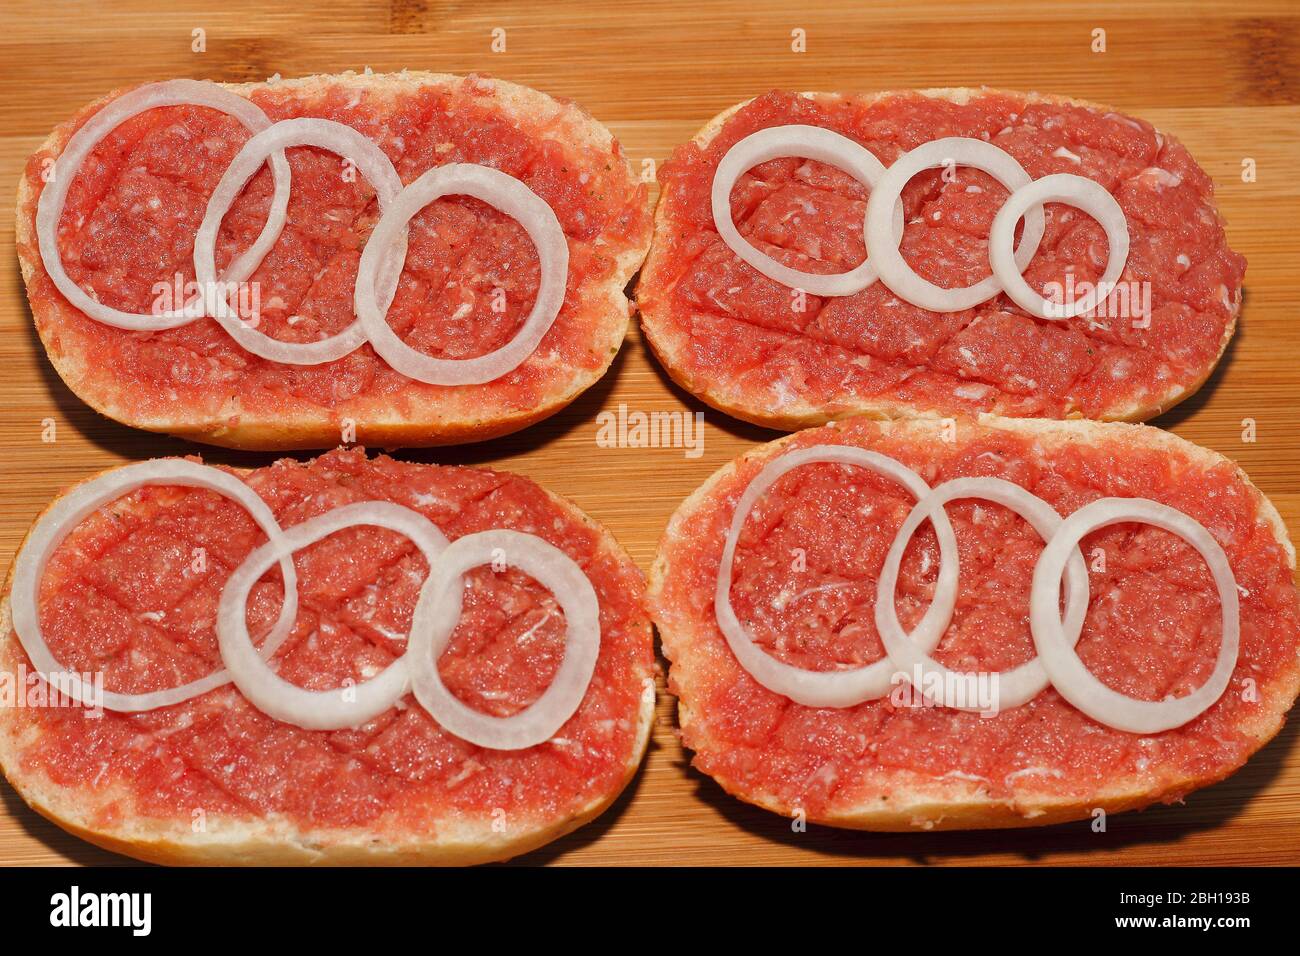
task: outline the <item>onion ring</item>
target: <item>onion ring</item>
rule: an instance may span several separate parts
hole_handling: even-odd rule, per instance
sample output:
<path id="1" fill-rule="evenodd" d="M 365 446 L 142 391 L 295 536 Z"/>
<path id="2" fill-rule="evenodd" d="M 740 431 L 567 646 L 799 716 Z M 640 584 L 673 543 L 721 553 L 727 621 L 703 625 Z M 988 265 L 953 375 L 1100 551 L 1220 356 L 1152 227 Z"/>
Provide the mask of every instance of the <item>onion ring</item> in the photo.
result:
<path id="1" fill-rule="evenodd" d="M 45 675 L 57 674 L 60 688 L 78 703 L 93 703 L 94 690 L 85 688 L 79 676 L 66 670 L 54 657 L 39 627 L 38 587 L 51 557 L 73 527 L 90 514 L 119 497 L 145 485 L 171 485 L 209 489 L 241 503 L 268 537 L 267 548 L 283 545 L 283 533 L 268 505 L 245 482 L 216 468 L 181 459 L 160 459 L 121 467 L 78 486 L 56 501 L 32 528 L 15 563 L 11 596 L 13 628 L 35 669 Z M 139 694 L 103 693 L 103 706 L 114 711 L 139 712 L 176 704 L 230 682 L 231 676 L 224 670 L 217 670 L 202 678 L 165 690 Z M 264 641 L 260 653 L 269 658 L 291 632 L 297 613 L 297 575 L 290 559 L 283 558 L 279 561 L 285 593 L 278 620 Z"/>
<path id="2" fill-rule="evenodd" d="M 1152 734 L 1183 725 L 1208 709 L 1226 690 L 1238 658 L 1240 627 L 1238 590 L 1225 552 L 1201 523 L 1174 508 L 1146 499 L 1101 498 L 1072 513 L 1048 542 L 1035 568 L 1030 600 L 1031 629 L 1039 657 L 1058 693 L 1082 712 L 1109 726 L 1135 733 Z M 1187 696 L 1156 701 L 1136 700 L 1109 687 L 1088 671 L 1062 631 L 1057 606 L 1059 585 L 1064 565 L 1084 536 L 1103 527 L 1129 521 L 1145 522 L 1180 536 L 1199 551 L 1207 563 L 1219 592 L 1222 611 L 1221 644 L 1214 669 L 1206 682 Z"/>
<path id="3" fill-rule="evenodd" d="M 502 529 L 467 534 L 450 544 L 426 581 L 415 610 L 407 653 L 412 688 L 418 701 L 449 733 L 482 747 L 500 750 L 518 750 L 544 743 L 559 731 L 580 706 L 593 675 L 600 644 L 599 606 L 593 586 L 582 569 L 563 551 L 533 535 Z M 436 665 L 460 619 L 464 586 L 462 575 L 472 568 L 502 560 L 522 570 L 551 591 L 564 613 L 567 627 L 563 660 L 552 682 L 535 702 L 516 714 L 501 719 L 467 707 L 444 687 Z"/>
<path id="4" fill-rule="evenodd" d="M 256 652 L 245 625 L 249 590 L 275 561 L 284 561 L 295 551 L 340 530 L 357 525 L 372 525 L 391 529 L 409 537 L 423 553 L 432 571 L 446 547 L 446 538 L 434 524 L 417 512 L 388 501 L 364 501 L 340 507 L 284 530 L 279 540 L 270 541 L 253 551 L 231 575 L 218 605 L 217 631 L 221 656 L 237 688 L 257 707 L 269 716 L 311 730 L 334 730 L 359 726 L 393 706 L 410 689 L 406 663 L 412 640 L 408 638 L 408 651 L 377 675 L 354 686 L 318 691 L 301 688 L 279 677 L 268 663 L 269 655 Z"/>
<path id="5" fill-rule="evenodd" d="M 391 161 L 374 142 L 347 125 L 324 119 L 302 118 L 279 121 L 252 137 L 235 156 L 210 197 L 204 217 L 195 237 L 194 260 L 196 279 L 204 295 L 205 313 L 214 318 L 246 350 L 265 359 L 287 364 L 313 365 L 337 360 L 364 343 L 367 335 L 361 323 L 354 320 L 345 330 L 311 344 L 279 341 L 251 327 L 227 304 L 224 283 L 217 283 L 215 264 L 215 246 L 221 222 L 243 188 L 270 154 L 282 155 L 285 148 L 308 145 L 327 149 L 351 161 L 375 189 L 381 213 L 402 191 L 402 182 Z M 380 294 L 385 312 L 393 300 L 406 253 L 407 237 L 404 229 L 395 239 L 385 260 Z M 250 275 L 282 230 L 282 220 L 271 241 L 251 265 Z"/>
<path id="6" fill-rule="evenodd" d="M 811 671 L 781 662 L 756 645 L 735 614 L 730 598 L 733 565 L 737 543 L 746 517 L 759 497 L 784 474 L 804 464 L 827 462 L 863 467 L 898 482 L 920 500 L 931 490 L 918 474 L 892 458 L 854 446 L 822 444 L 793 451 L 770 461 L 751 481 L 739 499 L 723 548 L 715 595 L 715 609 L 718 625 L 741 666 L 760 684 L 801 704 L 817 707 L 846 707 L 888 694 L 895 667 L 887 655 L 869 665 L 842 671 Z M 958 573 L 956 539 L 945 513 L 939 510 L 933 517 L 940 553 L 940 564 L 934 596 L 917 630 L 923 635 L 918 644 L 927 652 L 938 642 L 955 606 Z"/>
<path id="7" fill-rule="evenodd" d="M 1109 191 L 1091 179 L 1071 174 L 1053 174 L 1034 181 L 1015 190 L 1000 209 L 992 224 L 989 240 L 989 256 L 993 272 L 1006 294 L 1022 309 L 1040 318 L 1062 320 L 1092 311 L 1098 302 L 1105 301 L 1123 273 L 1129 250 L 1129 234 L 1124 212 Z M 1031 288 L 1023 277 L 1011 253 L 1015 225 L 1030 206 L 1040 210 L 1046 202 L 1066 203 L 1091 215 L 1106 231 L 1109 249 L 1107 267 L 1094 289 L 1072 303 L 1051 302 Z"/>
<path id="8" fill-rule="evenodd" d="M 356 314 L 374 350 L 399 373 L 416 380 L 435 385 L 473 385 L 493 381 L 518 367 L 534 352 L 557 317 L 565 299 L 569 260 L 567 240 L 553 209 L 522 181 L 498 170 L 474 164 L 458 163 L 432 168 L 404 188 L 381 217 L 363 251 L 357 273 L 354 297 Z M 522 225 L 538 251 L 541 280 L 531 311 L 514 338 L 503 346 L 484 355 L 466 359 L 446 359 L 427 356 L 403 342 L 386 322 L 387 304 L 381 305 L 376 298 L 376 275 L 382 259 L 404 233 L 411 218 L 429 204 L 444 195 L 467 195 L 480 200 L 515 218 Z"/>
<path id="9" fill-rule="evenodd" d="M 801 289 L 809 294 L 825 297 L 850 296 L 866 288 L 876 281 L 877 274 L 870 257 L 849 272 L 829 275 L 802 272 L 786 266 L 756 248 L 738 232 L 731 215 L 730 196 L 736 182 L 750 168 L 776 158 L 795 157 L 812 159 L 838 168 L 871 190 L 885 172 L 885 166 L 867 149 L 853 140 L 828 129 L 807 125 L 789 124 L 760 130 L 743 138 L 729 149 L 715 170 L 711 192 L 712 215 L 722 241 L 744 261 L 763 275 L 788 287 Z M 901 240 L 904 229 L 902 200 L 895 204 L 893 226 L 896 243 Z"/>
<path id="10" fill-rule="evenodd" d="M 936 647 L 951 619 L 924 621 L 910 635 L 903 632 L 894 603 L 901 558 L 919 525 L 941 512 L 946 503 L 959 498 L 977 498 L 990 500 L 1017 512 L 1047 541 L 1058 531 L 1064 520 L 1047 502 L 1018 485 L 1002 479 L 987 477 L 956 478 L 937 486 L 919 500 L 901 526 L 888 553 L 879 578 L 875 614 L 876 627 L 890 659 L 903 674 L 933 675 L 945 691 L 957 683 L 949 678 L 954 673 L 920 649 L 924 646 Z M 1026 703 L 1050 686 L 1046 669 L 1036 660 L 1031 660 L 999 675 L 996 709 L 1010 709 Z M 1076 546 L 1069 556 L 1066 574 L 1065 638 L 1072 647 L 1080 636 L 1089 601 L 1088 577 L 1083 555 Z M 981 706 L 956 702 L 945 693 L 943 703 L 946 707 L 969 711 L 982 710 Z M 935 633 L 922 630 L 928 625 Z"/>
<path id="11" fill-rule="evenodd" d="M 942 313 L 958 312 L 975 306 L 997 295 L 1000 289 L 998 276 L 992 275 L 966 288 L 946 289 L 921 278 L 904 259 L 898 242 L 892 239 L 886 217 L 910 179 L 920 171 L 953 163 L 983 170 L 1013 192 L 1029 185 L 1032 180 L 1020 164 L 1002 149 L 984 141 L 962 137 L 949 137 L 925 143 L 903 155 L 888 168 L 869 197 L 865 221 L 865 232 L 869 258 L 875 265 L 879 277 L 896 296 L 920 308 Z M 1026 267 L 1037 251 L 1045 230 L 1043 208 L 1035 206 L 1027 210 L 1024 229 L 1014 259 L 1021 269 Z"/>
<path id="12" fill-rule="evenodd" d="M 57 232 L 69 189 L 82 163 L 103 138 L 128 119 L 148 110 L 167 106 L 192 105 L 206 107 L 231 115 L 255 134 L 271 127 L 271 121 L 259 107 L 247 99 L 208 81 L 173 80 L 144 86 L 120 96 L 95 114 L 72 136 L 55 162 L 53 179 L 44 186 L 37 204 L 36 227 L 39 249 L 46 272 L 70 304 L 96 321 L 120 328 L 139 331 L 154 331 L 186 325 L 203 315 L 202 297 L 197 297 L 182 307 L 154 315 L 128 313 L 106 306 L 90 296 L 67 275 L 58 249 Z M 268 219 L 254 244 L 230 264 L 223 281 L 241 282 L 251 275 L 281 232 L 285 222 L 290 190 L 290 170 L 282 150 L 270 157 L 275 189 Z"/>

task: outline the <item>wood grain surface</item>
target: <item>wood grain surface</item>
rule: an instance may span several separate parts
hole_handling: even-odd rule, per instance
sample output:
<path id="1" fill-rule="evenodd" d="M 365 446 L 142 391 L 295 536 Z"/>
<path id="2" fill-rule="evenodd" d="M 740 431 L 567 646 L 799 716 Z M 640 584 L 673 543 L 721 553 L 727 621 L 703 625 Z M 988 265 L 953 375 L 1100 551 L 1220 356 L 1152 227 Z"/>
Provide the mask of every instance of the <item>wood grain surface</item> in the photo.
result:
<path id="1" fill-rule="evenodd" d="M 1243 320 L 1226 360 L 1203 391 L 1156 423 L 1238 460 L 1279 507 L 1295 538 L 1300 530 L 1300 328 L 1295 307 L 1300 301 L 1300 8 L 1289 2 L 1100 2 L 1096 3 L 808 2 L 537 3 L 370 0 L 326 4 L 257 0 L 155 3 L 1 0 L 0 13 L 0 183 L 16 184 L 22 163 L 53 126 L 116 86 L 182 76 L 239 81 L 353 69 L 487 72 L 577 100 L 613 129 L 635 161 L 663 158 L 721 108 L 768 89 L 860 90 L 980 84 L 1071 95 L 1117 106 L 1177 135 L 1215 179 L 1233 246 L 1249 258 Z M 877 835 L 815 827 L 793 833 L 789 821 L 736 802 L 688 764 L 675 736 L 673 702 L 664 694 L 647 764 L 619 803 L 593 824 L 520 862 L 570 864 L 1042 863 L 1175 865 L 1300 863 L 1300 753 L 1295 722 L 1233 778 L 1173 806 L 1113 817 L 1103 835 L 1083 823 L 1019 831 Z M 488 465 L 518 471 L 569 497 L 611 529 L 646 570 L 669 514 L 712 470 L 773 434 L 709 411 L 669 383 L 634 331 L 606 377 L 564 413 L 523 433 L 482 445 L 401 455 L 417 460 Z M 34 333 L 13 250 L 13 220 L 0 214 L 0 575 L 34 516 L 66 484 L 113 463 L 200 450 L 184 442 L 137 432 L 102 419 L 80 403 L 51 371 Z M 621 403 L 634 410 L 702 409 L 707 421 L 703 456 L 688 460 L 680 449 L 608 449 L 597 446 L 597 412 Z M 0 783 L 0 864 L 129 862 L 83 843 L 36 816 Z M 209 461 L 255 466 L 272 456 L 207 449 Z M 506 30 L 506 52 L 490 51 L 494 27 Z M 56 421 L 57 442 L 41 442 L 44 419 Z M 790 49 L 795 29 L 806 30 L 806 53 Z M 1242 162 L 1257 164 L 1257 181 L 1242 182 Z M 1257 441 L 1241 440 L 1246 418 L 1256 421 Z M 191 51 L 195 29 L 205 30 L 206 52 Z M 1106 30 L 1105 53 L 1090 49 L 1097 28 Z"/>

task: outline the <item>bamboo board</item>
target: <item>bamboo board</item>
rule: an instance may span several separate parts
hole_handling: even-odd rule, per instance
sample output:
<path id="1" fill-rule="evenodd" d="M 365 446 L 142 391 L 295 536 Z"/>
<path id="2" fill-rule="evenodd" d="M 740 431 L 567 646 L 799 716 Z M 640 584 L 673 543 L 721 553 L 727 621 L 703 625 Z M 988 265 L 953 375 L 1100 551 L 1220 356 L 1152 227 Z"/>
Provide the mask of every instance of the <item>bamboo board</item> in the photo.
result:
<path id="1" fill-rule="evenodd" d="M 1285 2 L 1099 2 L 1090 4 L 918 2 L 767 4 L 751 0 L 617 4 L 369 0 L 323 5 L 268 0 L 170 4 L 2 0 L 0 18 L 0 183 L 16 184 L 23 161 L 54 125 L 114 86 L 181 76 L 237 81 L 364 68 L 487 72 L 578 100 L 615 131 L 634 160 L 660 160 L 720 109 L 767 89 L 860 90 L 980 84 L 1071 95 L 1114 105 L 1180 137 L 1216 180 L 1232 244 L 1250 259 L 1243 323 L 1223 365 L 1201 393 L 1156 423 L 1240 461 L 1300 536 L 1300 331 L 1292 311 L 1300 299 L 1300 239 L 1300 10 Z M 1300 748 L 1294 723 L 1234 777 L 1177 805 L 1112 817 L 1103 835 L 1083 823 L 1020 831 L 875 835 L 816 827 L 793 833 L 790 822 L 733 800 L 690 766 L 675 737 L 672 700 L 662 693 L 654 739 L 644 769 L 617 804 L 595 823 L 520 862 L 557 864 L 1062 863 L 1085 864 L 1300 863 Z M 774 434 L 708 410 L 671 385 L 634 331 L 609 374 L 563 414 L 522 433 L 489 443 L 410 457 L 517 470 L 569 497 L 612 530 L 647 570 L 660 532 L 677 504 L 718 466 Z M 199 450 L 181 441 L 137 432 L 99 418 L 70 393 L 48 366 L 31 327 L 7 215 L 0 218 L 0 575 L 34 516 L 64 485 L 113 463 Z M 28 810 L 10 788 L 0 783 L 0 865 L 128 863 L 67 835 Z M 679 449 L 599 448 L 595 415 L 620 405 L 647 412 L 687 408 L 706 412 L 704 453 L 691 460 Z M 272 456 L 203 449 L 208 460 L 248 466 Z M 1242 182 L 1242 161 L 1255 159 L 1257 181 Z M 41 442 L 46 418 L 56 422 L 57 442 Z M 1256 421 L 1256 442 L 1241 440 L 1246 418 Z M 1106 30 L 1106 52 L 1092 52 L 1096 29 Z M 495 29 L 505 30 L 505 52 L 491 51 Z M 806 51 L 792 50 L 794 30 L 804 30 Z M 195 30 L 204 30 L 205 52 L 193 53 Z"/>

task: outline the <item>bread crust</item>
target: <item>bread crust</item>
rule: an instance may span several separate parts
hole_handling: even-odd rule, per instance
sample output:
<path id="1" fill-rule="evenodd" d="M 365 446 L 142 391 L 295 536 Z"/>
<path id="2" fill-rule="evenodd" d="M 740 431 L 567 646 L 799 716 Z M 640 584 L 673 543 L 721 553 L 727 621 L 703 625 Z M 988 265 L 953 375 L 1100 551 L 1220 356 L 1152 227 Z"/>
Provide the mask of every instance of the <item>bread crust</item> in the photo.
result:
<path id="1" fill-rule="evenodd" d="M 440 825 L 435 835 L 408 834 L 400 841 L 365 828 L 302 829 L 284 819 L 240 820 L 208 818 L 204 832 L 194 832 L 190 819 L 158 820 L 120 816 L 115 824 L 96 823 L 96 814 L 120 795 L 60 787 L 22 765 L 24 742 L 18 738 L 14 720 L 18 708 L 0 707 L 0 772 L 29 807 L 67 832 L 101 848 L 150 863 L 181 866 L 332 866 L 417 865 L 462 866 L 507 860 L 546 845 L 593 820 L 612 805 L 635 776 L 647 749 L 654 721 L 657 692 L 652 674 L 646 676 L 639 704 L 633 749 L 618 785 L 571 813 L 503 830 L 491 815 L 460 819 L 452 825 Z M 14 673 L 27 658 L 12 625 L 10 598 L 16 556 L 0 593 L 0 672 Z M 601 551 L 630 562 L 626 552 L 609 531 L 563 496 L 547 491 L 554 504 L 599 535 Z M 32 524 L 33 528 L 60 499 L 80 485 L 115 469 L 109 468 L 75 483 L 49 503 Z M 641 624 L 647 642 L 654 640 L 648 619 Z M 250 469 L 230 469 L 244 475 Z M 15 555 L 21 554 L 26 534 Z"/>
<path id="2" fill-rule="evenodd" d="M 941 829 L 986 829 L 1037 826 L 1088 818 L 1098 810 L 1114 814 L 1177 798 L 1230 776 L 1238 767 L 1225 767 L 1221 771 L 1199 776 L 1189 774 L 1154 791 L 1138 779 L 1119 778 L 1085 798 L 1069 796 L 999 799 L 989 796 L 975 781 L 936 778 L 912 772 L 900 772 L 888 794 L 862 804 L 808 819 L 828 826 L 886 832 Z M 717 622 L 710 618 L 701 627 L 670 611 L 661 599 L 667 579 L 673 574 L 674 543 L 685 538 L 684 530 L 695 513 L 717 506 L 712 492 L 745 464 L 765 462 L 782 454 L 797 435 L 790 435 L 756 447 L 715 472 L 678 507 L 665 530 L 649 578 L 647 602 L 670 667 L 668 689 L 678 699 L 678 717 L 684 740 L 696 750 L 724 747 L 710 737 L 693 704 L 693 671 L 685 662 L 693 643 L 711 638 Z M 1033 437 L 1046 446 L 1103 443 L 1169 449 L 1207 468 L 1229 465 L 1255 498 L 1258 514 L 1282 548 L 1293 576 L 1297 557 L 1279 512 L 1239 467 L 1224 456 L 1159 429 L 1143 425 L 1082 420 L 1011 419 L 982 414 L 977 423 Z M 1255 753 L 1276 735 L 1300 692 L 1300 657 L 1271 685 L 1260 688 L 1261 698 L 1254 721 L 1241 725 Z M 741 800 L 787 817 L 798 810 L 774 794 L 755 792 L 728 779 L 714 777 L 724 790 Z M 940 441 L 941 423 L 935 419 L 915 418 L 883 421 L 887 434 Z"/>
<path id="3" fill-rule="evenodd" d="M 39 335 L 53 367 L 75 395 L 101 415 L 128 426 L 216 445 L 247 450 L 297 450 L 329 448 L 340 440 L 341 417 L 349 417 L 348 410 L 323 409 L 312 415 L 255 414 L 243 409 L 236 415 L 215 414 L 192 408 L 176 408 L 163 415 L 132 410 L 132 382 L 108 381 L 96 372 L 96 360 L 59 335 L 60 315 L 77 311 L 60 296 L 34 302 L 31 297 L 32 278 L 45 270 L 36 251 L 34 212 L 38 193 L 24 170 L 18 182 L 15 235 L 21 270 Z M 354 415 L 357 442 L 377 447 L 425 447 L 483 441 L 517 431 L 559 412 L 604 375 L 625 339 L 631 319 L 631 304 L 623 290 L 644 261 L 651 239 L 649 225 L 616 256 L 612 277 L 592 289 L 591 298 L 606 302 L 598 325 L 591 329 L 591 349 L 603 359 L 597 367 L 558 378 L 542 400 L 529 409 L 497 410 L 485 415 L 477 404 L 443 409 L 440 402 L 424 402 L 414 417 L 383 407 L 367 407 L 363 416 Z M 309 95 L 339 86 L 398 95 L 423 87 L 450 88 L 470 81 L 491 90 L 506 112 L 519 116 L 555 114 L 578 145 L 596 148 L 620 159 L 635 183 L 630 164 L 609 129 L 576 104 L 509 81 L 481 76 L 468 77 L 419 71 L 378 74 L 349 72 L 275 81 L 277 88 Z M 70 138 L 77 120 L 98 110 L 125 90 L 119 90 L 102 97 L 53 130 L 36 152 L 58 156 Z M 267 85 L 263 83 L 216 84 L 243 96 Z"/>
<path id="4" fill-rule="evenodd" d="M 719 389 L 692 379 L 686 355 L 688 341 L 658 321 L 660 297 L 655 290 L 658 273 L 664 268 L 665 244 L 661 238 L 667 230 L 667 198 L 672 190 L 663 184 L 655 209 L 653 238 L 635 291 L 643 336 L 653 353 L 674 382 L 707 404 L 736 418 L 768 428 L 791 431 L 824 425 L 831 421 L 861 416 L 882 420 L 915 416 L 940 417 L 943 412 L 917 408 L 898 401 L 876 398 L 857 400 L 848 408 L 833 413 L 807 402 L 795 401 L 778 411 L 743 403 Z M 1134 402 L 1107 410 L 1098 420 L 1105 421 L 1140 423 L 1164 413 L 1194 395 L 1210 378 L 1227 349 L 1236 328 L 1243 298 L 1240 287 L 1235 294 L 1229 319 L 1215 357 L 1201 377 L 1190 385 L 1170 387 L 1162 396 L 1145 404 Z M 992 88 L 955 87 L 902 91 L 884 91 L 858 97 L 865 104 L 905 93 L 943 99 L 961 105 L 980 95 L 1019 97 L 1029 104 L 1047 104 L 1076 107 L 1105 112 L 1121 112 L 1111 107 L 1060 95 L 1017 92 Z M 753 101 L 749 99 L 727 108 L 708 121 L 691 139 L 697 146 L 706 147 L 732 116 Z M 842 97 L 850 94 L 806 92 L 805 97 Z M 1082 414 L 1074 411 L 1068 418 L 1083 418 Z"/>

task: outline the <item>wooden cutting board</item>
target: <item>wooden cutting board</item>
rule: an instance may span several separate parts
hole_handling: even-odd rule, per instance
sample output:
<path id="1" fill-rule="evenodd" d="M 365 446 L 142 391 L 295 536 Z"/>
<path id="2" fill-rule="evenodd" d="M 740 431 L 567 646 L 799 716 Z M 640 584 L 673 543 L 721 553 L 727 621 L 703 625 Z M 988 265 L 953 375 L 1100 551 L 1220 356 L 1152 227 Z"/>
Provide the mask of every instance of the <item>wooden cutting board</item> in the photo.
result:
<path id="1" fill-rule="evenodd" d="M 487 72 L 577 100 L 612 128 L 635 160 L 660 160 L 723 107 L 773 87 L 803 90 L 859 90 L 980 84 L 1071 95 L 1114 105 L 1179 136 L 1215 179 L 1233 246 L 1249 257 L 1245 310 L 1234 345 L 1204 391 L 1156 423 L 1238 460 L 1279 507 L 1295 538 L 1300 530 L 1300 276 L 1300 9 L 1291 3 L 1143 2 L 1044 3 L 864 2 L 558 3 L 361 0 L 340 4 L 247 0 L 159 3 L 47 1 L 0 6 L 0 183 L 16 184 L 23 161 L 54 125 L 114 86 L 181 76 L 240 81 L 353 69 Z M 1294 723 L 1234 777 L 1177 805 L 1114 817 L 1103 835 L 1083 823 L 1020 831 L 877 835 L 820 828 L 793 833 L 788 821 L 736 802 L 690 766 L 675 737 L 672 699 L 661 694 L 658 723 L 646 766 L 614 808 L 579 832 L 523 859 L 530 863 L 684 864 L 889 863 L 1300 864 L 1300 748 Z M 419 458 L 514 469 L 569 497 L 613 530 L 643 568 L 649 568 L 659 534 L 676 505 L 722 463 L 774 435 L 702 407 L 669 383 L 634 332 L 608 375 L 566 412 L 519 435 Z M 113 463 L 202 450 L 185 442 L 136 432 L 97 417 L 65 388 L 44 359 L 22 291 L 10 220 L 0 216 L 0 574 L 34 516 L 64 485 Z M 707 421 L 704 455 L 690 460 L 680 451 L 599 448 L 595 414 L 622 404 L 633 410 L 703 409 Z M 0 864 L 123 862 L 46 824 L 0 783 Z M 211 461 L 255 466 L 272 456 L 206 450 Z M 57 442 L 41 442 L 44 419 L 56 421 Z M 1256 442 L 1241 440 L 1246 418 L 1256 421 Z M 1245 159 L 1255 160 L 1256 182 L 1242 182 Z M 496 30 L 504 30 L 505 52 L 491 50 Z M 1094 52 L 1096 30 L 1105 30 L 1105 52 Z M 204 52 L 194 52 L 196 30 L 203 30 Z"/>

